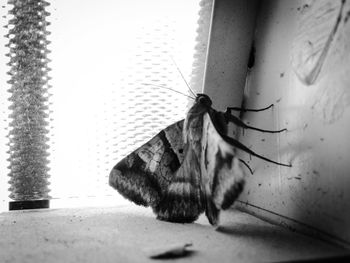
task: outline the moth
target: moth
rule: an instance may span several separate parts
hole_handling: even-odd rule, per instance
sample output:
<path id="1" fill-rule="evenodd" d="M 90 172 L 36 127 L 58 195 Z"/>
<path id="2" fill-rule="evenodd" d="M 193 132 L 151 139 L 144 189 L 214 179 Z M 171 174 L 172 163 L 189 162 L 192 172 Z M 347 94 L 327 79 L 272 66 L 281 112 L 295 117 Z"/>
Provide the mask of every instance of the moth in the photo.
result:
<path id="1" fill-rule="evenodd" d="M 263 132 L 276 133 L 282 132 L 287 129 L 275 131 L 264 130 L 247 125 L 239 118 L 232 114 L 232 110 L 257 111 L 265 110 L 273 106 L 258 110 L 234 108 L 227 108 L 226 112 L 217 111 L 213 108 L 211 99 L 206 94 L 197 94 L 193 105 L 189 110 L 185 119 L 177 122 L 160 131 L 157 135 L 116 164 L 109 174 L 109 184 L 123 196 L 136 204 L 152 208 L 158 219 L 172 222 L 187 223 L 195 221 L 204 211 L 211 225 L 218 226 L 220 211 L 227 209 L 231 206 L 242 191 L 245 181 L 245 170 L 242 165 L 249 166 L 237 156 L 237 149 L 243 150 L 251 155 L 276 164 L 286 166 L 292 166 L 268 159 L 254 152 L 235 139 L 227 136 L 228 126 L 230 122 L 244 129 L 251 129 Z"/>

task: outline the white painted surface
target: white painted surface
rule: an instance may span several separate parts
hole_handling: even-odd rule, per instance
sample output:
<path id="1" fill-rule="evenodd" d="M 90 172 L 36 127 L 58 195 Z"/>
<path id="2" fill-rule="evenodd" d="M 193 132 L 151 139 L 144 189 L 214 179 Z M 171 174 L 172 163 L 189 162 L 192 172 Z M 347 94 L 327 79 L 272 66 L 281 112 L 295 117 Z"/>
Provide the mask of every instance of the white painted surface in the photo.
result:
<path id="1" fill-rule="evenodd" d="M 247 70 L 247 66 L 252 40 L 254 33 L 255 20 L 257 7 L 257 1 L 253 0 L 248 1 L 244 0 L 215 0 L 212 18 L 211 30 L 209 38 L 209 44 L 203 92 L 211 97 L 214 107 L 219 110 L 224 110 L 230 106 L 240 106 Z"/>
<path id="2" fill-rule="evenodd" d="M 349 246 L 350 242 L 350 161 L 350 143 L 349 139 L 350 129 L 349 91 L 350 83 L 350 3 L 346 1 L 341 13 L 339 25 L 333 37 L 319 73 L 312 83 L 303 81 L 297 73 L 311 68 L 298 66 L 292 60 L 299 55 L 296 47 L 300 37 L 300 19 L 305 19 L 305 8 L 312 10 L 313 1 L 264 1 L 259 12 L 255 38 L 256 46 L 256 63 L 249 78 L 247 90 L 248 98 L 247 108 L 258 108 L 274 103 L 274 109 L 262 113 L 246 114 L 246 120 L 253 126 L 268 129 L 288 128 L 288 132 L 277 135 L 263 134 L 247 130 L 240 139 L 247 146 L 269 158 L 287 163 L 292 162 L 293 168 L 280 167 L 254 158 L 249 162 L 255 173 L 248 176 L 247 182 L 241 201 L 240 207 L 272 221 L 315 234 L 320 237 Z M 323 38 L 326 29 L 317 30 L 322 27 L 309 27 L 303 36 L 306 40 L 308 35 L 313 38 L 318 34 Z M 331 15 L 323 10 L 323 14 L 329 15 L 327 21 L 332 24 L 327 27 L 332 28 L 339 12 L 335 12 Z M 318 52 L 322 52 L 322 47 L 318 47 Z M 308 52 L 299 50 L 303 55 Z M 249 156 L 245 155 L 245 160 L 249 160 Z M 309 13 L 315 17 L 319 14 Z M 327 9 L 327 1 L 323 1 Z"/>

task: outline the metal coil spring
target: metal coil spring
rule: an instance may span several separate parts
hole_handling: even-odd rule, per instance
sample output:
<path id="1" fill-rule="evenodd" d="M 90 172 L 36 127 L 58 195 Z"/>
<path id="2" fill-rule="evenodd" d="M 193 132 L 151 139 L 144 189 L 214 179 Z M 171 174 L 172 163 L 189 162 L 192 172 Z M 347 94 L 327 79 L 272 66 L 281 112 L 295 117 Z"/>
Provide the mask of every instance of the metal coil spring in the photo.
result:
<path id="1" fill-rule="evenodd" d="M 13 6 L 9 13 L 10 19 L 7 26 L 9 32 L 6 36 L 9 40 L 7 46 L 10 52 L 6 55 L 11 59 L 8 64 L 11 68 L 8 72 L 11 78 L 8 82 L 11 86 L 8 90 L 10 94 L 10 108 L 9 151 L 9 170 L 10 198 L 15 201 L 40 200 L 49 198 L 48 149 L 48 122 L 49 104 L 48 99 L 50 86 L 47 82 L 50 80 L 47 54 L 51 52 L 46 48 L 49 43 L 47 39 L 48 32 L 46 28 L 49 24 L 45 18 L 50 15 L 45 9 L 49 4 L 45 1 L 39 0 L 11 0 L 7 3 Z"/>

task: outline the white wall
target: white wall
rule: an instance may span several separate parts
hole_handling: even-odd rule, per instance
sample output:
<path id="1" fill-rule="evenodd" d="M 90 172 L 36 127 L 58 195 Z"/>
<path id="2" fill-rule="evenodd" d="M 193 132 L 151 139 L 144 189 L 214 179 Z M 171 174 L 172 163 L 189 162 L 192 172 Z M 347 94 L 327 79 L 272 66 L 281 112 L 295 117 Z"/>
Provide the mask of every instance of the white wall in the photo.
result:
<path id="1" fill-rule="evenodd" d="M 258 16 L 255 39 L 256 49 L 256 61 L 248 80 L 249 85 L 246 89 L 248 99 L 247 107 L 258 108 L 274 103 L 274 109 L 262 113 L 246 114 L 246 120 L 250 125 L 267 129 L 278 129 L 287 128 L 288 132 L 277 135 L 246 131 L 240 139 L 245 145 L 269 158 L 287 163 L 291 161 L 293 168 L 287 168 L 274 165 L 255 158 L 243 155 L 255 172 L 248 176 L 245 190 L 238 203 L 239 207 L 271 221 L 349 246 L 350 242 L 350 136 L 350 3 L 346 1 L 343 7 L 341 1 L 285 1 L 263 1 Z"/>
<path id="2" fill-rule="evenodd" d="M 224 110 L 231 105 L 239 106 L 241 102 L 243 93 L 243 88 L 245 81 L 247 69 L 246 67 L 249 56 L 252 41 L 254 33 L 255 19 L 258 5 L 256 0 L 215 0 L 212 16 L 211 30 L 209 39 L 209 47 L 207 56 L 205 77 L 204 82 L 203 92 L 211 97 L 214 107 L 218 110 Z"/>

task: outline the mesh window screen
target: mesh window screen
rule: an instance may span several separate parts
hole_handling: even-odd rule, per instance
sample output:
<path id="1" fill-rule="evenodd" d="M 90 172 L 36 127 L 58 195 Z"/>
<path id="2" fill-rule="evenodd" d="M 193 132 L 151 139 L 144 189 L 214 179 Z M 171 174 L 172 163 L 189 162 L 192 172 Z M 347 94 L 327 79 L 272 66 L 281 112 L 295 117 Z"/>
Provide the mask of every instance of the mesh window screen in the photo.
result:
<path id="1" fill-rule="evenodd" d="M 7 139 L 8 127 L 9 123 L 8 118 L 9 113 L 8 108 L 10 104 L 7 99 L 9 96 L 7 90 L 9 87 L 7 83 L 8 78 L 6 73 L 9 69 L 6 64 L 9 60 L 5 57 L 7 50 L 4 46 L 8 43 L 8 39 L 3 35 L 7 34 L 7 30 L 3 27 L 7 24 L 7 13 L 8 15 L 7 1 L 1 0 L 0 5 L 0 67 L 0 202 L 0 211 L 6 210 L 9 192 L 6 190 L 10 187 L 7 182 L 10 179 L 7 175 L 9 171 L 7 168 L 8 164 L 6 160 L 8 158 L 7 151 Z"/>
<path id="2" fill-rule="evenodd" d="M 90 1 L 72 0 L 51 1 L 48 10 L 51 14 L 48 19 L 51 23 L 49 30 L 51 34 L 48 38 L 51 42 L 49 49 L 53 52 L 49 55 L 50 63 L 51 104 L 50 153 L 50 196 L 55 200 L 72 200 L 77 198 L 100 197 L 112 197 L 115 203 L 117 193 L 108 186 L 108 174 L 116 162 L 148 140 L 162 129 L 176 121 L 184 118 L 189 102 L 187 97 L 170 90 L 157 87 L 163 85 L 188 95 L 188 90 L 173 61 L 174 60 L 187 80 L 196 91 L 200 91 L 204 68 L 204 61 L 208 37 L 211 1 L 187 0 L 150 0 L 146 1 L 138 0 L 125 1 L 117 0 Z M 6 143 L 3 132 L 6 128 L 7 101 L 3 99 L 7 96 L 2 87 L 1 96 L 1 116 L 3 121 L 0 136 L 2 146 Z M 1 151 L 1 185 L 6 184 L 6 154 Z M 6 16 L 6 1 L 2 0 L 2 15 Z M 3 39 L 1 39 L 1 55 L 5 54 Z M 9 69 L 1 65 L 1 75 Z M 2 76 L 1 85 L 6 83 L 4 75 Z M 1 23 L 7 24 L 3 16 Z"/>

